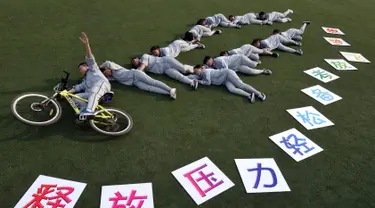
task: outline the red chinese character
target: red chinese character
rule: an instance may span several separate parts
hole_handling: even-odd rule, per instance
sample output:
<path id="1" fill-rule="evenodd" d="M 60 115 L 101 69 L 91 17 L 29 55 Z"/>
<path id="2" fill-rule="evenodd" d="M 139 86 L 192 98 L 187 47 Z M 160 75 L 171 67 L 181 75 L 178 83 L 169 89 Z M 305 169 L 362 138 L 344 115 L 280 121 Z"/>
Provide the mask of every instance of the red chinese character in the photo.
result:
<path id="1" fill-rule="evenodd" d="M 217 182 L 217 179 L 214 177 L 210 177 L 214 175 L 214 173 L 212 172 L 208 174 L 204 174 L 203 171 L 199 171 L 202 169 L 208 166 L 205 164 L 201 166 L 185 174 L 184 173 L 184 177 L 188 178 L 188 179 L 199 193 L 202 196 L 200 197 L 205 197 L 207 192 L 208 192 L 215 188 L 224 183 L 222 180 L 221 180 Z M 203 190 L 201 188 L 197 183 L 203 180 L 209 186 L 207 189 Z M 195 173 L 196 173 L 197 171 L 200 177 L 195 179 L 191 176 Z M 212 182 L 216 182 L 215 184 Z"/>
<path id="2" fill-rule="evenodd" d="M 339 39 L 331 39 L 331 42 L 337 44 L 342 44 L 342 41 Z"/>
<path id="3" fill-rule="evenodd" d="M 42 184 L 40 188 L 37 189 L 37 193 L 34 193 L 32 196 L 34 197 L 29 203 L 22 207 L 25 208 L 44 208 L 44 206 L 42 203 L 43 200 L 47 200 L 47 205 L 51 205 L 51 208 L 64 208 L 67 203 L 68 205 L 72 200 L 67 196 L 74 192 L 74 187 L 57 187 L 57 184 Z M 61 204 L 62 199 L 63 200 L 64 200 L 66 204 L 65 204 Z M 56 192 L 54 196 L 52 196 L 49 194 Z M 61 191 L 65 191 L 64 193 Z M 51 201 L 54 200 L 56 201 Z"/>
<path id="4" fill-rule="evenodd" d="M 336 29 L 330 28 L 325 29 L 327 30 L 327 32 L 331 33 L 335 33 L 335 34 L 340 32 Z"/>
<path id="5" fill-rule="evenodd" d="M 143 205 L 145 200 L 149 197 L 145 196 L 136 196 L 136 190 L 132 190 L 129 197 L 125 196 L 124 196 L 119 192 L 117 192 L 115 193 L 116 197 L 109 198 L 109 201 L 113 201 L 112 208 L 127 208 L 125 207 L 134 208 L 142 208 Z M 134 200 L 140 200 L 136 206 L 134 205 L 132 205 Z M 122 200 L 127 200 L 126 204 L 119 204 L 119 200 L 120 202 Z"/>

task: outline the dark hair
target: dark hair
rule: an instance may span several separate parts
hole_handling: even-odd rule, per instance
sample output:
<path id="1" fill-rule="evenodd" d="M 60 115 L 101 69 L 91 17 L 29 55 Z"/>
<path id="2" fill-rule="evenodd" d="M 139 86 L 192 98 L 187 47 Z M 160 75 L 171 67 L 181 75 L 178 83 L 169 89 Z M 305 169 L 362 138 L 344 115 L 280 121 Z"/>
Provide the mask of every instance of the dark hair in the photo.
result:
<path id="1" fill-rule="evenodd" d="M 259 11 L 259 16 L 262 16 L 266 14 L 264 13 L 266 12 L 262 11 L 260 13 Z"/>
<path id="2" fill-rule="evenodd" d="M 203 22 L 206 20 L 204 19 L 199 19 L 196 24 L 199 25 L 203 25 Z"/>
<path id="3" fill-rule="evenodd" d="M 274 29 L 272 33 L 275 34 L 280 33 L 280 30 L 278 29 Z"/>
<path id="4" fill-rule="evenodd" d="M 105 68 L 100 68 L 100 71 L 103 72 L 107 69 Z"/>
<path id="5" fill-rule="evenodd" d="M 87 63 L 86 62 L 82 62 L 78 64 L 78 68 L 81 66 L 85 66 L 83 65 L 87 66 Z"/>
<path id="6" fill-rule="evenodd" d="M 234 15 L 229 15 L 228 19 L 229 17 L 229 21 L 231 18 L 234 18 Z"/>
<path id="7" fill-rule="evenodd" d="M 259 38 L 257 38 L 252 41 L 252 45 L 253 45 L 257 42 L 260 42 L 262 40 Z"/>
<path id="8" fill-rule="evenodd" d="M 152 46 L 150 50 L 151 53 L 152 51 L 160 49 L 161 48 L 157 45 L 153 46 Z"/>
<path id="9" fill-rule="evenodd" d="M 199 64 L 197 65 L 195 65 L 194 68 L 195 69 L 201 68 L 203 66 Z"/>
<path id="10" fill-rule="evenodd" d="M 187 41 L 191 41 L 194 40 L 194 36 L 193 33 L 189 32 L 186 32 L 184 35 L 184 36 L 183 40 Z"/>
<path id="11" fill-rule="evenodd" d="M 203 64 L 206 64 L 208 60 L 209 60 L 213 57 L 209 56 L 205 56 L 204 61 L 203 59 Z"/>
<path id="12" fill-rule="evenodd" d="M 228 54 L 228 51 L 222 51 L 221 53 L 220 51 L 220 56 L 224 56 L 227 52 Z"/>
<path id="13" fill-rule="evenodd" d="M 131 64 L 133 68 L 137 68 L 137 65 L 136 67 L 133 63 L 132 64 L 133 60 L 138 59 L 140 58 L 137 56 L 135 56 L 131 58 Z"/>

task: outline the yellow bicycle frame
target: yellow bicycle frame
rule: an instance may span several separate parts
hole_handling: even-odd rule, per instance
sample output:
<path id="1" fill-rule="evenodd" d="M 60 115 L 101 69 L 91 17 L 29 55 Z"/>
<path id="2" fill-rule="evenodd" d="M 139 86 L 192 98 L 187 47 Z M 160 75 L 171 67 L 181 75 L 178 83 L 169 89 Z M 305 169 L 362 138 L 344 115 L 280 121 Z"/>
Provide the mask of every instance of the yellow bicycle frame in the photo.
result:
<path id="1" fill-rule="evenodd" d="M 87 100 L 68 92 L 67 90 L 62 90 L 64 91 L 59 92 L 59 95 L 64 98 L 68 101 L 71 107 L 72 107 L 76 114 L 80 114 L 80 110 L 75 103 L 72 98 L 74 98 L 82 101 L 86 103 L 89 101 Z M 109 119 L 113 117 L 113 114 L 108 111 L 107 109 L 102 106 L 98 104 L 96 108 L 98 110 L 102 110 L 104 111 L 94 116 L 97 118 Z M 96 123 L 100 123 L 105 124 L 105 123 L 94 121 Z"/>

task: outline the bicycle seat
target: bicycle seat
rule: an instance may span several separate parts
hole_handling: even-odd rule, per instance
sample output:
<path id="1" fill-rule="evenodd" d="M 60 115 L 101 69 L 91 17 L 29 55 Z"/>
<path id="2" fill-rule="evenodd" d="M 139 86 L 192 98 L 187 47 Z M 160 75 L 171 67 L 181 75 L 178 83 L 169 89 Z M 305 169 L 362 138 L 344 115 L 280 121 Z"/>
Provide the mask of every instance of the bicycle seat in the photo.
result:
<path id="1" fill-rule="evenodd" d="M 106 93 L 100 98 L 99 103 L 100 104 L 104 104 L 108 103 L 112 100 L 114 96 L 114 92 L 110 91 Z"/>

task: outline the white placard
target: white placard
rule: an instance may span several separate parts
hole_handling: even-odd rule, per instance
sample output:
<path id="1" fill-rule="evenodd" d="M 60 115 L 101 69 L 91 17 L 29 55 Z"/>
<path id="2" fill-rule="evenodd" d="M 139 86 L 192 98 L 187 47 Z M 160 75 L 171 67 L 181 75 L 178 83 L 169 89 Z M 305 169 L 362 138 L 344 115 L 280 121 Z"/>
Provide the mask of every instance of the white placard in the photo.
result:
<path id="1" fill-rule="evenodd" d="M 85 183 L 62 179 L 41 175 L 34 181 L 34 182 L 15 206 L 15 208 L 29 208 L 40 207 L 49 208 L 56 207 L 73 208 L 77 202 L 79 198 L 86 186 Z"/>
<path id="2" fill-rule="evenodd" d="M 311 97 L 317 101 L 324 105 L 327 105 L 337 101 L 341 100 L 342 98 L 334 93 L 326 89 L 319 85 L 316 85 L 314 86 L 300 90 L 303 92 L 307 95 Z"/>
<path id="3" fill-rule="evenodd" d="M 122 207 L 147 208 L 154 208 L 153 194 L 152 187 L 152 183 L 142 183 L 138 184 L 134 184 L 114 185 L 104 186 L 102 187 L 100 208 Z"/>
<path id="4" fill-rule="evenodd" d="M 312 106 L 308 106 L 306 107 L 291 109 L 287 110 L 287 112 L 291 115 L 302 125 L 308 130 L 321 128 L 331 126 L 335 124 L 332 122 L 318 111 L 314 108 Z"/>
<path id="5" fill-rule="evenodd" d="M 339 46 L 350 46 L 350 44 L 345 41 L 344 40 L 340 38 L 324 37 L 324 39 L 332 45 Z"/>
<path id="6" fill-rule="evenodd" d="M 343 33 L 340 29 L 336 28 L 326 27 L 322 27 L 322 28 L 326 33 L 330 34 L 341 35 L 345 35 L 344 32 Z"/>
<path id="7" fill-rule="evenodd" d="M 291 191 L 279 168 L 273 158 L 261 158 L 259 159 L 235 159 L 235 162 L 247 193 L 257 193 L 280 192 L 287 192 Z"/>
<path id="8" fill-rule="evenodd" d="M 321 68 L 317 67 L 313 68 L 308 70 L 306 70 L 303 72 L 325 83 L 327 83 L 335 80 L 339 78 L 340 77 L 327 71 Z"/>
<path id="9" fill-rule="evenodd" d="M 362 63 L 369 63 L 371 62 L 359 53 L 342 52 L 340 52 L 348 61 Z"/>
<path id="10" fill-rule="evenodd" d="M 269 137 L 271 141 L 272 141 L 291 157 L 297 162 L 298 162 L 314 155 L 318 154 L 319 152 L 323 151 L 323 149 L 297 130 L 298 129 L 293 128 L 288 130 Z"/>
<path id="11" fill-rule="evenodd" d="M 207 156 L 201 159 L 187 165 L 172 172 L 172 174 L 181 185 L 188 193 L 198 206 L 199 205 L 216 196 L 234 186 L 234 184 Z"/>
<path id="12" fill-rule="evenodd" d="M 358 70 L 358 69 L 344 60 L 342 59 L 324 59 L 327 63 L 337 70 L 344 71 L 349 71 Z"/>

